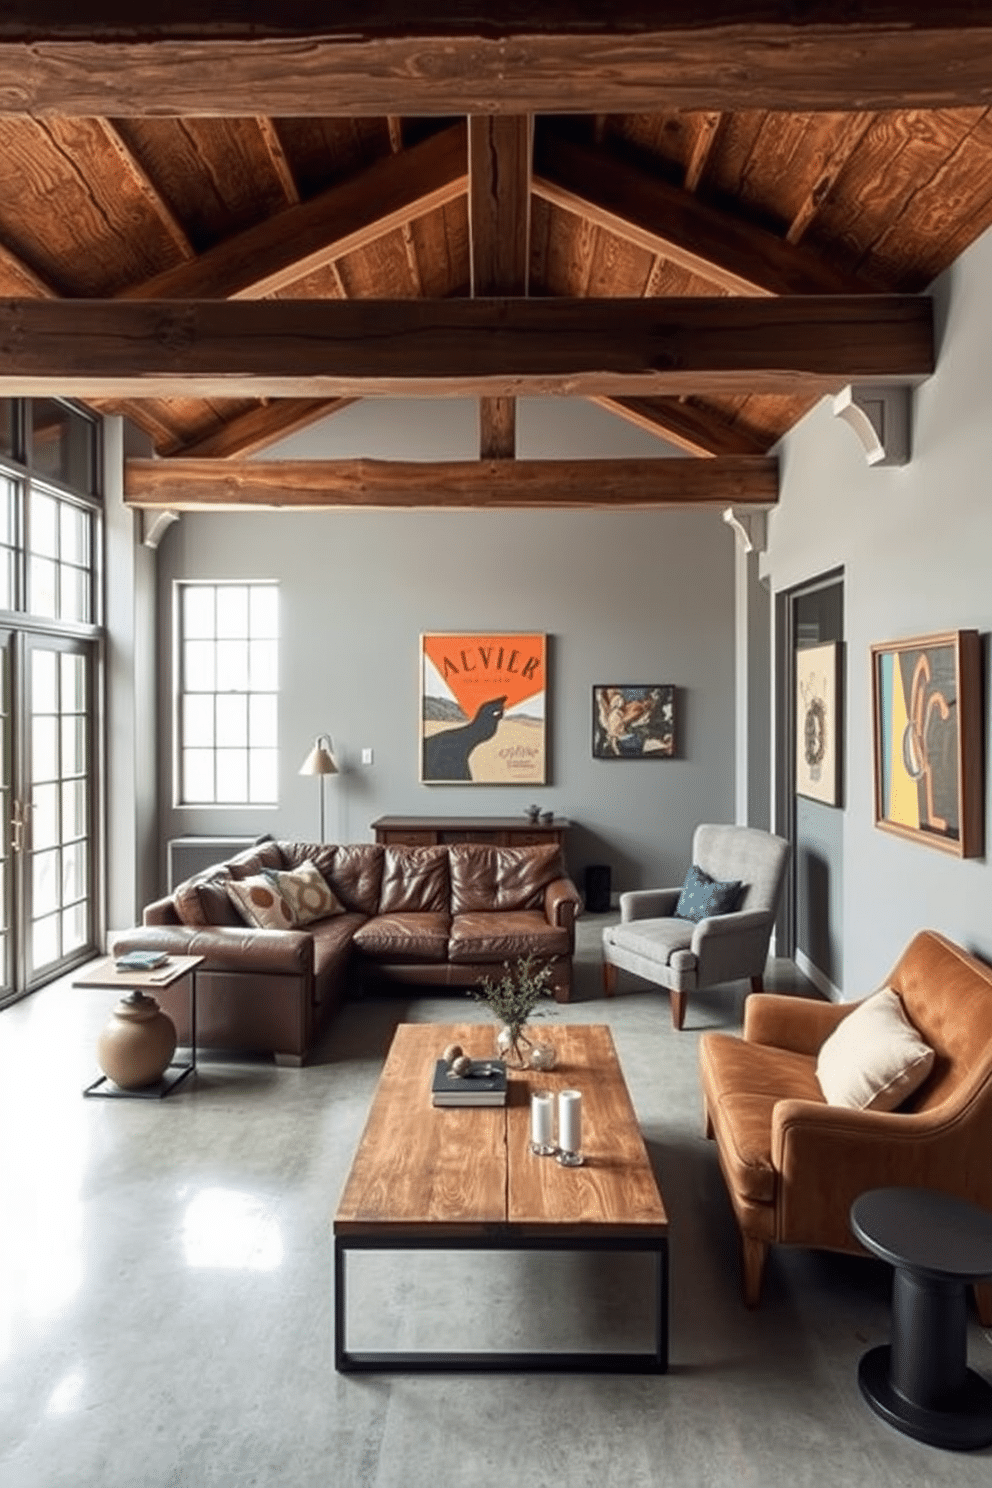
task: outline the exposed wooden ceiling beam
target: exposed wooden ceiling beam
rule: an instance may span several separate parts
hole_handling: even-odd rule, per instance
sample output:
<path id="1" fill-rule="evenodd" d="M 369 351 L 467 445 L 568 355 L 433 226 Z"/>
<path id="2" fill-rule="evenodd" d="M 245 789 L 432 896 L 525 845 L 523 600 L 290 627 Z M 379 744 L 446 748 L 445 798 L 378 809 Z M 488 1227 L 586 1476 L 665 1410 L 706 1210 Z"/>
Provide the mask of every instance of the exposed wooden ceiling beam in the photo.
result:
<path id="1" fill-rule="evenodd" d="M 271 165 L 279 180 L 288 205 L 297 205 L 301 199 L 297 185 L 274 120 L 265 116 L 257 116 L 256 122 Z"/>
<path id="2" fill-rule="evenodd" d="M 289 208 L 206 251 L 191 263 L 182 264 L 124 292 L 122 299 L 257 298 L 279 290 L 408 221 L 464 194 L 468 187 L 466 125 L 460 122 L 408 150 L 383 158 L 358 175 L 301 204 Z"/>
<path id="3" fill-rule="evenodd" d="M 778 498 L 777 462 L 766 458 L 703 461 L 661 458 L 641 460 L 551 460 L 545 461 L 391 462 L 363 459 L 332 462 L 220 462 L 208 460 L 131 460 L 125 465 L 125 502 L 142 509 L 305 509 L 343 507 L 423 509 L 649 509 L 678 506 L 772 505 Z"/>
<path id="4" fill-rule="evenodd" d="M 528 116 L 473 116 L 468 121 L 470 274 L 471 292 L 474 296 L 527 296 L 529 284 L 531 183 L 533 147 L 533 119 Z M 514 459 L 516 448 L 516 400 L 512 398 L 482 398 L 479 403 L 480 459 Z"/>
<path id="5" fill-rule="evenodd" d="M 817 294 L 870 292 L 875 287 L 837 268 L 827 259 L 794 246 L 744 220 L 710 206 L 689 191 L 677 188 L 607 151 L 587 148 L 547 129 L 538 136 L 533 187 L 535 194 L 683 267 L 734 294 Z"/>
<path id="6" fill-rule="evenodd" d="M 469 208 L 472 295 L 479 296 L 525 296 L 528 292 L 533 119 L 526 116 L 472 116 L 468 124 Z"/>
<path id="7" fill-rule="evenodd" d="M 266 402 L 226 422 L 210 434 L 169 450 L 169 458 L 188 458 L 232 459 L 253 454 L 291 435 L 340 412 L 356 400 L 347 398 L 333 399 L 285 399 Z"/>
<path id="8" fill-rule="evenodd" d="M 0 244 L 0 285 L 6 293 L 13 295 L 22 295 L 29 298 L 54 299 L 58 297 L 56 291 L 16 254 L 4 244 Z"/>
<path id="9" fill-rule="evenodd" d="M 0 300 L 0 393 L 24 396 L 291 397 L 390 395 L 447 396 L 514 396 L 521 393 L 638 396 L 690 393 L 833 392 L 848 382 L 921 381 L 934 367 L 932 308 L 929 299 L 915 296 L 825 297 L 760 299 L 708 298 L 609 300 L 202 301 L 183 303 Z"/>
<path id="10" fill-rule="evenodd" d="M 737 428 L 710 410 L 684 400 L 673 398 L 597 398 L 591 400 L 616 415 L 694 455 L 710 457 L 737 455 L 760 455 L 766 453 L 766 447 L 744 430 Z"/>
<path id="11" fill-rule="evenodd" d="M 687 191 L 693 192 L 697 190 L 718 138 L 721 133 L 725 116 L 719 111 L 708 111 L 701 116 L 685 172 L 684 186 Z"/>
<path id="12" fill-rule="evenodd" d="M 860 0 L 838 21 L 836 0 L 681 0 L 631 0 L 592 11 L 586 0 L 511 0 L 483 15 L 462 0 L 426 0 L 412 20 L 408 0 L 336 0 L 261 0 L 220 16 L 211 0 L 150 0 L 122 21 L 119 0 L 7 0 L 0 23 L 0 104 L 5 112 L 114 116 L 175 114 L 277 115 L 613 112 L 750 108 L 844 110 L 992 104 L 992 31 L 986 7 L 964 0 Z"/>

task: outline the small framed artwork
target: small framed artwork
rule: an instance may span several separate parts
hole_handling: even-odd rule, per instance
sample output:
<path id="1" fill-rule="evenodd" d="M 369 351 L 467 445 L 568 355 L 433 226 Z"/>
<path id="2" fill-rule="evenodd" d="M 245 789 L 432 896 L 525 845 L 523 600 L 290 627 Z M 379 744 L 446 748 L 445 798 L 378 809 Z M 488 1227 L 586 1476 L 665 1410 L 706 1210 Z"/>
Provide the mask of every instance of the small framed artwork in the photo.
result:
<path id="1" fill-rule="evenodd" d="M 666 684 L 606 684 L 593 686 L 592 752 L 594 758 L 608 760 L 633 759 L 665 759 L 674 757 L 676 735 L 675 686 Z"/>
<path id="2" fill-rule="evenodd" d="M 421 635 L 420 780 L 429 784 L 545 784 L 547 767 L 546 726 L 547 682 L 546 635 L 538 633 L 432 633 Z"/>
<path id="3" fill-rule="evenodd" d="M 978 631 L 960 630 L 871 646 L 873 702 L 875 826 L 961 857 L 979 856 L 983 853 L 984 799 L 982 772 L 981 655 Z"/>
<path id="4" fill-rule="evenodd" d="M 832 806 L 838 805 L 840 797 L 840 700 L 839 685 L 840 645 L 834 642 L 799 649 L 796 654 L 796 753 L 795 788 L 798 795 Z"/>

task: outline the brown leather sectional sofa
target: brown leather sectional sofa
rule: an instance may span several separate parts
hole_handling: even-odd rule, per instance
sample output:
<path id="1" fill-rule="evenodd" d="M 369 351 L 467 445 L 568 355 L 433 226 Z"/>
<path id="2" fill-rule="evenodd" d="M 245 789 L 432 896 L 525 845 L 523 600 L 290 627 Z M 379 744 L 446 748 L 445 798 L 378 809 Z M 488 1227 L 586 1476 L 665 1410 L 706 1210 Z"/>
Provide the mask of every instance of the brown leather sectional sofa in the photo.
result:
<path id="1" fill-rule="evenodd" d="M 570 997 L 575 915 L 580 899 L 555 845 L 510 848 L 468 843 L 427 847 L 311 844 L 286 841 L 266 841 L 180 885 L 171 895 L 144 908 L 142 927 L 117 936 L 113 950 L 156 949 L 205 957 L 197 975 L 197 1046 L 275 1053 L 277 1063 L 302 1064 L 350 976 L 386 978 L 406 983 L 464 987 L 503 972 L 503 963 L 533 951 L 553 966 L 552 994 L 562 1003 Z M 226 892 L 227 880 L 251 878 L 267 869 L 291 869 L 312 860 L 343 907 L 343 912 L 296 929 L 259 929 L 248 926 Z M 184 1041 L 189 1039 L 188 996 L 182 983 L 156 994 Z"/>

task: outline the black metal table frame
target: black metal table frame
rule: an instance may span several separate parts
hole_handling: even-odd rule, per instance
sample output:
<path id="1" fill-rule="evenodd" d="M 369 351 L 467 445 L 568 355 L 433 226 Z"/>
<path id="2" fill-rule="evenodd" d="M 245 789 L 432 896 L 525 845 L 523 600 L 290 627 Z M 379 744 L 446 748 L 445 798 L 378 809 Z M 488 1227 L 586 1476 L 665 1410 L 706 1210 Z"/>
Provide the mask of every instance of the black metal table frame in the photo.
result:
<path id="1" fill-rule="evenodd" d="M 471 1236 L 334 1235 L 335 1332 L 335 1368 L 340 1372 L 394 1372 L 417 1373 L 466 1372 L 666 1373 L 668 1368 L 668 1236 L 651 1238 L 621 1237 L 516 1236 L 509 1230 L 505 1236 L 492 1234 Z M 346 1256 L 349 1251 L 441 1251 L 450 1251 L 647 1253 L 656 1257 L 655 1344 L 653 1352 L 559 1351 L 352 1351 L 347 1348 Z"/>
<path id="2" fill-rule="evenodd" d="M 196 979 L 197 967 L 195 966 L 184 974 L 189 981 L 190 1011 L 190 1034 L 189 1059 L 185 1061 L 172 1061 L 166 1068 L 159 1080 L 150 1085 L 134 1089 L 125 1089 L 117 1086 L 103 1073 L 82 1091 L 84 1097 L 147 1099 L 152 1100 L 164 1098 L 186 1080 L 197 1069 L 196 1024 Z M 183 980 L 180 976 L 175 982 Z"/>

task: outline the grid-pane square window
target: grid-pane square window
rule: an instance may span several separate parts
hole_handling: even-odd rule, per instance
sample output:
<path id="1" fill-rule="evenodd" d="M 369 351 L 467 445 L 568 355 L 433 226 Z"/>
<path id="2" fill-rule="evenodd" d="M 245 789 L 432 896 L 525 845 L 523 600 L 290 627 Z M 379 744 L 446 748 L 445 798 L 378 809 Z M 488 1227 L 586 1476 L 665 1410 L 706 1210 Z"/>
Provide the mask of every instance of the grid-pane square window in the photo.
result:
<path id="1" fill-rule="evenodd" d="M 178 648 L 179 670 L 178 724 L 179 804 L 271 804 L 277 801 L 278 597 L 276 584 L 188 583 L 178 586 Z"/>
<path id="2" fill-rule="evenodd" d="M 30 491 L 28 506 L 28 611 L 33 614 L 63 621 L 88 622 L 92 621 L 92 511 L 34 486 Z"/>

